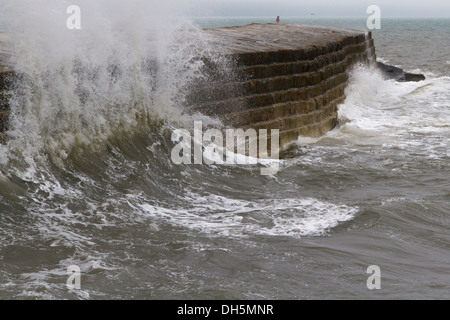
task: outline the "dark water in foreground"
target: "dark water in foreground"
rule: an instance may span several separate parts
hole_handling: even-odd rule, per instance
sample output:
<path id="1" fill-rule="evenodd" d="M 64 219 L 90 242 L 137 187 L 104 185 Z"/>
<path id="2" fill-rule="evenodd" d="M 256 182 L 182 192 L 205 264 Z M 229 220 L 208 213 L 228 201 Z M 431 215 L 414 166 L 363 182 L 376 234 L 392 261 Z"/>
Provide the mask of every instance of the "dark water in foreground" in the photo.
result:
<path id="1" fill-rule="evenodd" d="M 136 79 L 125 72 L 115 88 L 102 73 L 92 81 L 89 65 L 103 65 L 98 51 L 78 54 L 86 69 L 76 86 L 64 67 L 73 63 L 57 49 L 50 50 L 50 57 L 60 68 L 41 67 L 46 61 L 37 60 L 28 43 L 18 49 L 20 67 L 45 84 L 35 82 L 16 103 L 25 111 L 15 113 L 10 144 L 0 148 L 0 298 L 225 299 L 314 299 L 407 298 L 450 299 L 450 234 L 450 57 L 450 20 L 388 20 L 374 35 L 378 57 L 387 62 L 425 73 L 428 80 L 418 83 L 398 83 L 383 80 L 378 73 L 361 66 L 352 72 L 346 102 L 339 107 L 340 126 L 321 139 L 301 139 L 283 152 L 278 175 L 272 177 L 260 176 L 259 166 L 175 166 L 170 159 L 171 148 L 170 131 L 180 126 L 191 127 L 200 116 L 181 115 L 170 90 L 189 83 L 189 77 L 172 76 L 197 71 L 185 68 L 190 52 L 181 50 L 164 61 L 156 82 L 149 78 Z M 364 20 L 282 20 L 288 22 L 341 26 L 364 29 Z M 75 292 L 66 289 L 67 268 L 77 264 L 82 270 L 82 289 Z M 368 291 L 366 270 L 371 264 L 381 267 L 382 290 Z M 196 20 L 201 27 L 247 23 L 242 17 L 228 20 Z M 73 98 L 80 81 L 88 99 L 81 115 Z M 127 107 L 123 114 L 148 112 L 150 120 L 141 122 L 125 118 L 116 104 Z M 118 56 L 133 59 L 129 49 L 115 46 Z M 112 127 L 118 123 L 127 130 L 119 132 Z M 120 119 L 111 117 L 111 107 Z M 130 69 L 126 59 L 118 59 Z M 215 120 L 201 117 L 207 123 Z M 50 76 L 42 77 L 42 69 Z"/>

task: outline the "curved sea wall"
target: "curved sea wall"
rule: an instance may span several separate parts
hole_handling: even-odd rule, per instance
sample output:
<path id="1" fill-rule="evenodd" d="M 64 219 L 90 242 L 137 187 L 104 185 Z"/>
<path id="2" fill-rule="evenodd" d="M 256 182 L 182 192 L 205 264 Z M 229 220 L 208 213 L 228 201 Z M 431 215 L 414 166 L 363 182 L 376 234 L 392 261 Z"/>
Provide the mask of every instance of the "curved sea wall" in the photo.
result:
<path id="1" fill-rule="evenodd" d="M 345 92 L 348 82 L 350 69 L 356 62 L 371 63 L 376 61 L 375 48 L 371 32 L 346 29 L 284 24 L 252 24 L 244 26 L 205 30 L 217 43 L 217 48 L 221 48 L 224 53 L 233 57 L 235 73 L 238 79 L 232 83 L 218 83 L 198 89 L 195 93 L 196 102 L 193 108 L 205 114 L 218 116 L 227 124 L 245 129 L 280 129 L 280 146 L 295 140 L 300 136 L 319 136 L 334 128 L 337 123 L 337 106 L 345 100 Z"/>
<path id="2" fill-rule="evenodd" d="M 337 123 L 337 106 L 345 100 L 345 89 L 348 83 L 348 71 L 355 62 L 376 62 L 374 43 L 370 32 L 347 29 L 281 24 L 253 24 L 244 26 L 204 30 L 217 54 L 227 57 L 231 65 L 225 70 L 216 70 L 221 67 L 205 60 L 206 64 L 211 66 L 209 81 L 189 88 L 188 99 L 189 111 L 199 111 L 203 114 L 217 116 L 226 124 L 237 128 L 276 129 L 280 129 L 280 145 L 296 140 L 300 136 L 319 136 L 334 128 Z M 11 89 L 12 71 L 2 68 L 0 60 L 0 142 L 5 141 L 7 136 L 3 132 L 7 129 L 8 109 L 8 95 Z"/>

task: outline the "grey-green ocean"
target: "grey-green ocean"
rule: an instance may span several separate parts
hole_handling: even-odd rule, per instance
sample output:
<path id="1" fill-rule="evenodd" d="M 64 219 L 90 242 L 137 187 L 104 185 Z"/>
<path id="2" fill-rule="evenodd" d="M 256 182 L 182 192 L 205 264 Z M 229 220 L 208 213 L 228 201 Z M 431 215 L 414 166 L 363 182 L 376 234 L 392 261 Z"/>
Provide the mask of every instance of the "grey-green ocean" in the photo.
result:
<path id="1" fill-rule="evenodd" d="M 253 23 L 273 23 L 276 17 L 226 17 L 185 19 L 181 22 L 130 15 L 111 24 L 104 18 L 89 22 L 89 13 L 79 34 L 59 27 L 51 12 L 47 17 L 34 16 L 6 30 L 13 43 L 11 65 L 25 76 L 11 100 L 11 115 L 7 145 L 0 145 L 0 299 L 450 299 L 450 19 L 382 19 L 381 29 L 373 31 L 378 60 L 426 75 L 426 81 L 405 83 L 386 80 L 375 69 L 360 64 L 351 71 L 345 102 L 339 106 L 339 125 L 321 138 L 301 138 L 281 151 L 278 174 L 263 177 L 259 165 L 175 165 L 171 159 L 171 133 L 178 128 L 192 129 L 194 121 L 202 120 L 205 125 L 220 126 L 218 118 L 186 112 L 184 96 L 192 84 L 203 76 L 200 54 L 213 54 L 200 29 Z M 367 30 L 366 19 L 305 18 L 281 17 L 281 23 L 308 24 Z M 375 265 L 381 269 L 381 290 L 369 290 L 367 267 Z M 68 290 L 69 266 L 78 266 L 81 271 L 81 290 Z"/>

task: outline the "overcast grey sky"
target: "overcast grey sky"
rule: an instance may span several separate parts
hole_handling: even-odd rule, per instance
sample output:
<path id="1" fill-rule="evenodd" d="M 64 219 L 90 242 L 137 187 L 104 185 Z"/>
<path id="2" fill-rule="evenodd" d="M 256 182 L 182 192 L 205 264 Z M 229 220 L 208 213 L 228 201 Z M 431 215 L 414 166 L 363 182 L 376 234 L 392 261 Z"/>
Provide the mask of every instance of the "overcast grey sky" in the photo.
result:
<path id="1" fill-rule="evenodd" d="M 347 16 L 352 17 L 363 16 L 367 16 L 366 10 L 369 5 L 377 5 L 381 8 L 383 17 L 450 17 L 450 0 L 368 0 L 370 1 L 362 0 L 194 0 L 193 7 L 190 11 L 193 11 L 193 15 L 200 16 L 266 16 L 282 15 L 285 16 L 306 16 L 313 13 L 319 16 L 333 16 L 340 17 Z"/>

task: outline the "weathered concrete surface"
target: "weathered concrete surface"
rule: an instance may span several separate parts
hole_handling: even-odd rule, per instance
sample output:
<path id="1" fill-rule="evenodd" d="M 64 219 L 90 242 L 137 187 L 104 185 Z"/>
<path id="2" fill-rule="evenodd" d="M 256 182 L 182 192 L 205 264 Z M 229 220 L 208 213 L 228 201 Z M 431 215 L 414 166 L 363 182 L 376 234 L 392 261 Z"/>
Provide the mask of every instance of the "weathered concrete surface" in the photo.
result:
<path id="1" fill-rule="evenodd" d="M 247 57 L 251 57 L 252 60 L 243 61 L 252 65 L 270 62 L 300 60 L 307 58 L 314 58 L 320 54 L 329 51 L 329 46 L 339 49 L 347 45 L 364 43 L 366 39 L 365 31 L 349 29 L 316 26 L 285 24 L 251 24 L 243 26 L 218 28 L 205 30 L 205 32 L 211 35 L 218 48 L 226 48 L 229 52 L 237 54 L 243 60 Z M 274 57 L 273 53 L 277 53 Z"/>

